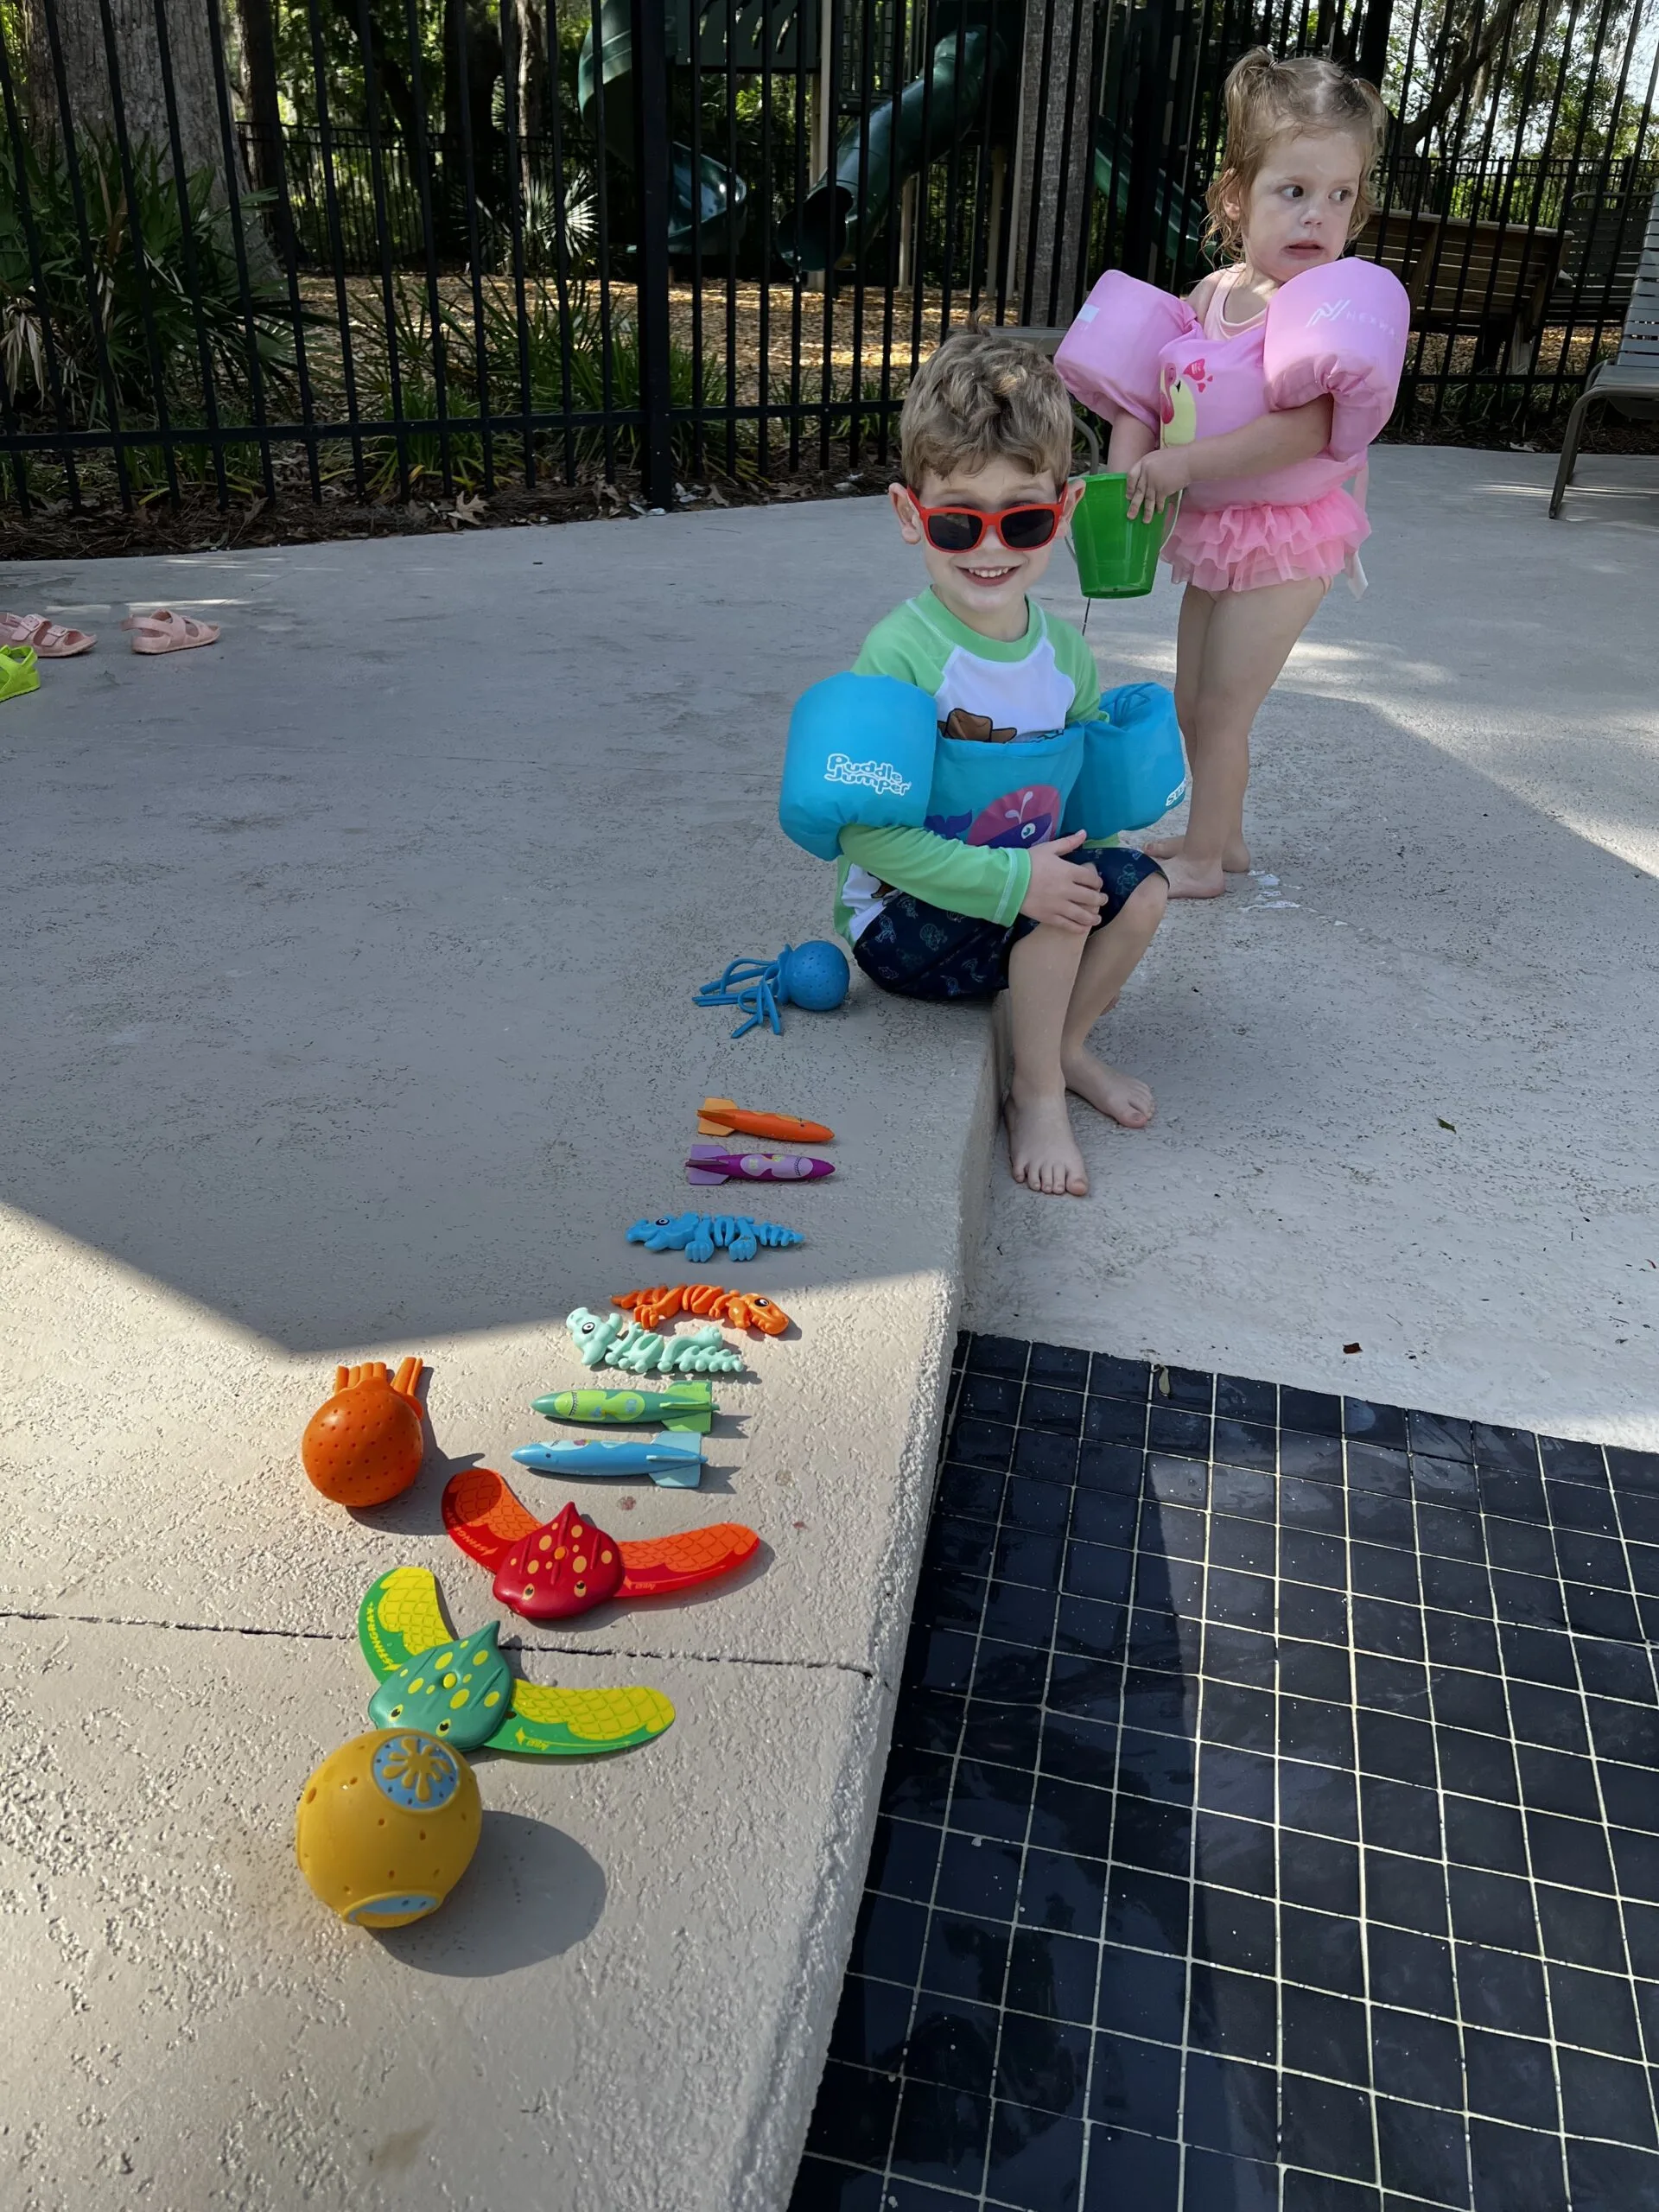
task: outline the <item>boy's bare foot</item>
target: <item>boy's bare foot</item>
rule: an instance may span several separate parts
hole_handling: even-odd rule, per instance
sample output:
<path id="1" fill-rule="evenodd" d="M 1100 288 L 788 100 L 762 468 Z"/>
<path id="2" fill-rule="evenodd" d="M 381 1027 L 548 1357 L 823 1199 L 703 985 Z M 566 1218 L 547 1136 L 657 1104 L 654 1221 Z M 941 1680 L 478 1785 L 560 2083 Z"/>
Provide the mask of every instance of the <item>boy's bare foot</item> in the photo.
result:
<path id="1" fill-rule="evenodd" d="M 1108 1118 L 1128 1128 L 1145 1128 L 1154 1112 L 1154 1096 L 1146 1084 L 1083 1051 L 1062 1059 L 1062 1070 L 1066 1086 Z"/>
<path id="2" fill-rule="evenodd" d="M 1226 890 L 1225 873 L 1220 866 L 1212 866 L 1206 868 L 1178 855 L 1162 862 L 1168 886 L 1168 897 L 1172 899 L 1205 899 L 1221 897 Z"/>
<path id="3" fill-rule="evenodd" d="M 1088 1196 L 1089 1184 L 1081 1153 L 1071 1128 L 1064 1091 L 1023 1096 L 1017 1089 L 1010 1092 L 1004 1107 L 1011 1172 L 1014 1179 L 1043 1194 Z"/>
<path id="4" fill-rule="evenodd" d="M 1224 873 L 1245 874 L 1251 872 L 1251 857 L 1248 848 L 1241 838 L 1229 844 L 1223 853 Z M 1184 835 L 1151 841 L 1141 849 L 1150 856 L 1161 861 L 1184 855 L 1185 838 Z"/>

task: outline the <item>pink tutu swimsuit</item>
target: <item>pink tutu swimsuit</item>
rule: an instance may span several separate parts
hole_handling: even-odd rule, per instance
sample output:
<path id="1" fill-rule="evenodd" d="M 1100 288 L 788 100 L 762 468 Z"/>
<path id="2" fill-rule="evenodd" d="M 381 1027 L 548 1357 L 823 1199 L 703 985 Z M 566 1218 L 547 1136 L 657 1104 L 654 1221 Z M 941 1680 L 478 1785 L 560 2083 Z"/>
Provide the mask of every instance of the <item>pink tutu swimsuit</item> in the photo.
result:
<path id="1" fill-rule="evenodd" d="M 1371 530 L 1362 500 L 1342 483 L 1300 501 L 1237 500 L 1237 480 L 1219 479 L 1187 486 L 1163 550 L 1175 581 L 1212 593 L 1247 590 L 1292 581 L 1345 575 L 1357 597 L 1365 587 L 1357 550 Z M 1243 324 L 1228 321 L 1225 305 L 1243 270 L 1236 267 L 1222 273 L 1212 285 L 1200 320 L 1209 352 L 1192 361 L 1185 379 L 1197 386 L 1201 423 L 1203 386 L 1214 377 L 1216 348 L 1226 347 L 1228 370 L 1250 372 L 1259 379 L 1267 315 L 1265 307 Z"/>
<path id="2" fill-rule="evenodd" d="M 1171 446 L 1225 435 L 1325 394 L 1332 401 L 1331 438 L 1322 454 L 1252 474 L 1197 482 L 1185 487 L 1164 550 L 1176 580 L 1216 594 L 1346 574 L 1357 590 L 1364 585 L 1357 550 L 1370 532 L 1363 505 L 1348 486 L 1363 477 L 1367 448 L 1386 423 L 1395 402 L 1409 328 L 1409 302 L 1396 277 L 1376 264 L 1346 258 L 1311 268 L 1277 289 L 1262 311 L 1237 326 L 1226 321 L 1225 304 L 1243 270 L 1224 271 L 1211 286 L 1201 319 L 1187 302 L 1116 270 L 1099 279 L 1056 353 L 1056 368 L 1074 395 L 1108 420 L 1130 414 Z"/>

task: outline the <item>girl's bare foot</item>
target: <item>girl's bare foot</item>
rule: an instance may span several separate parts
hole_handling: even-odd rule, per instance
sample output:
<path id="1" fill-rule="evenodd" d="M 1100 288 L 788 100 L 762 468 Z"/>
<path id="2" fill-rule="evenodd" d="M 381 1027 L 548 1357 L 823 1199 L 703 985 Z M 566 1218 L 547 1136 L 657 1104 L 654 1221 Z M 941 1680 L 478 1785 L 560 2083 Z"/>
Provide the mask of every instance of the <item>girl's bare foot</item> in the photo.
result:
<path id="1" fill-rule="evenodd" d="M 1225 873 L 1220 866 L 1204 867 L 1177 854 L 1162 863 L 1168 885 L 1168 897 L 1172 899 L 1205 899 L 1221 897 L 1226 890 Z"/>
<path id="2" fill-rule="evenodd" d="M 1098 1059 L 1084 1050 L 1063 1058 L 1062 1069 L 1066 1086 L 1109 1119 L 1128 1128 L 1145 1128 L 1154 1112 L 1154 1096 L 1146 1084 Z"/>
<path id="3" fill-rule="evenodd" d="M 1251 872 L 1251 855 L 1242 838 L 1232 842 L 1224 849 L 1223 869 L 1224 873 L 1245 874 Z M 1149 842 L 1141 849 L 1150 856 L 1161 861 L 1184 855 L 1185 836 L 1181 835 Z"/>
<path id="4" fill-rule="evenodd" d="M 1088 1193 L 1088 1179 L 1080 1151 L 1071 1128 L 1064 1091 L 1023 1095 L 1017 1086 L 1009 1094 L 1004 1107 L 1011 1172 L 1015 1180 L 1040 1193 L 1085 1197 Z"/>

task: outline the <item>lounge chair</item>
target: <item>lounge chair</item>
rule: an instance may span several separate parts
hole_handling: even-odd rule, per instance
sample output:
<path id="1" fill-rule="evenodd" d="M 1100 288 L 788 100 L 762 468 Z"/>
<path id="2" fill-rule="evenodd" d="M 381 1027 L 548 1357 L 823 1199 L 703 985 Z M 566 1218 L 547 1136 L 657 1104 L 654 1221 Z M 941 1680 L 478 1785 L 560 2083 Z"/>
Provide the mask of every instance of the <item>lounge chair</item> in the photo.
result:
<path id="1" fill-rule="evenodd" d="M 1594 365 L 1583 391 L 1571 410 L 1548 512 L 1551 518 L 1558 517 L 1566 490 L 1572 480 L 1586 414 L 1592 403 L 1604 400 L 1633 420 L 1659 420 L 1659 191 L 1656 191 L 1649 208 L 1645 238 L 1616 358 Z"/>

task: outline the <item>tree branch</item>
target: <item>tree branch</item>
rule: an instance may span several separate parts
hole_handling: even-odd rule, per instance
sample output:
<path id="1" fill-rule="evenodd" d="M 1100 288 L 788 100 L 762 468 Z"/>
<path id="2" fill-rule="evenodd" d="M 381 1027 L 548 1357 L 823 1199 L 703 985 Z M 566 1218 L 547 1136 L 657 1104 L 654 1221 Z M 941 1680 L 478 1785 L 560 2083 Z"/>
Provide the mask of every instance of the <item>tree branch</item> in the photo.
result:
<path id="1" fill-rule="evenodd" d="M 1452 71 L 1424 108 L 1402 128 L 1402 145 L 1407 152 L 1417 152 L 1445 118 L 1459 105 L 1471 84 L 1484 71 L 1526 0 L 1501 0 L 1471 51 Z"/>

